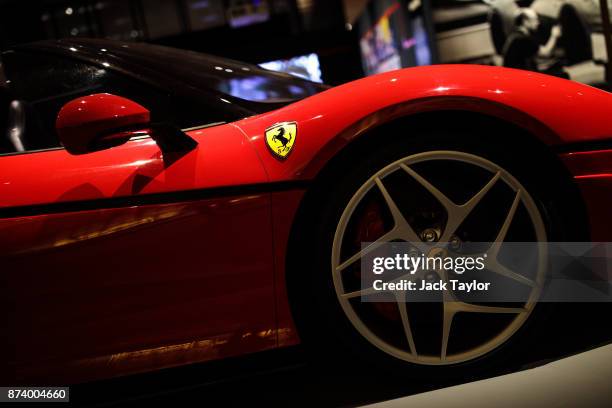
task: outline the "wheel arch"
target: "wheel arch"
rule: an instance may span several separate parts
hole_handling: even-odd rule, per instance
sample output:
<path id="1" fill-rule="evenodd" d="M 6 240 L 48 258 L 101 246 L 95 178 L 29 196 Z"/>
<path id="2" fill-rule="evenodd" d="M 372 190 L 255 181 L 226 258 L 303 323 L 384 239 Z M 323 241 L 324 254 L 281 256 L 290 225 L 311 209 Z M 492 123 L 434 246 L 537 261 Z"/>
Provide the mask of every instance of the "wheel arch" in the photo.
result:
<path id="1" fill-rule="evenodd" d="M 364 142 L 376 138 L 386 137 L 395 126 L 407 124 L 421 131 L 427 127 L 436 126 L 443 122 L 448 124 L 454 120 L 457 125 L 474 120 L 500 126 L 512 126 L 546 146 L 559 145 L 563 143 L 562 138 L 549 127 L 532 116 L 509 106 L 493 101 L 474 97 L 452 96 L 442 97 L 425 97 L 386 107 L 379 110 L 347 126 L 334 137 L 330 138 L 318 151 L 301 171 L 301 177 L 312 180 L 318 178 L 320 173 L 332 162 L 350 150 Z M 465 120 L 468 115 L 470 120 Z"/>
<path id="2" fill-rule="evenodd" d="M 475 129 L 479 135 L 489 130 L 495 130 L 497 137 L 507 141 L 510 135 L 518 139 L 514 143 L 522 143 L 527 156 L 536 157 L 540 159 L 542 166 L 546 167 L 554 179 L 550 181 L 558 187 L 560 194 L 566 197 L 559 209 L 569 219 L 573 220 L 567 241 L 588 241 L 590 234 L 586 209 L 579 190 L 568 171 L 555 153 L 541 138 L 534 135 L 531 130 L 500 117 L 472 110 L 455 109 L 422 111 L 411 115 L 401 116 L 369 128 L 353 138 L 333 158 L 329 159 L 312 180 L 297 209 L 290 230 L 286 249 L 284 283 L 293 322 L 298 330 L 298 337 L 304 342 L 304 333 L 300 329 L 301 314 L 305 312 L 298 307 L 303 301 L 305 288 L 300 286 L 300 275 L 291 271 L 300 271 L 300 262 L 301 250 L 307 240 L 317 239 L 311 232 L 314 222 L 313 217 L 333 186 L 334 176 L 380 143 L 381 139 L 393 134 L 392 130 L 409 125 L 415 130 L 411 134 L 416 134 L 420 131 L 432 131 L 432 116 L 437 117 L 433 127 L 439 130 L 445 128 L 460 116 L 463 129 Z M 545 137 L 556 138 L 552 132 Z M 550 132 L 544 126 L 539 131 Z M 522 157 L 521 160 L 529 160 L 529 157 Z"/>
<path id="3" fill-rule="evenodd" d="M 530 116 L 498 103 L 467 98 L 446 98 L 443 102 L 437 99 L 430 98 L 419 101 L 420 105 L 410 104 L 387 108 L 372 115 L 347 128 L 324 147 L 313 161 L 324 161 L 317 164 L 318 170 L 312 177 L 310 187 L 304 195 L 294 218 L 289 237 L 286 262 L 286 272 L 287 290 L 291 292 L 292 280 L 291 276 L 292 264 L 298 257 L 297 250 L 301 247 L 300 240 L 308 238 L 309 217 L 325 197 L 327 189 L 332 188 L 329 181 L 334 179 L 335 173 L 350 165 L 351 161 L 357 160 L 388 137 L 397 137 L 395 130 L 409 128 L 410 132 L 405 137 L 435 130 L 470 130 L 481 136 L 490 130 L 496 136 L 491 142 L 521 145 L 525 153 L 521 160 L 538 159 L 541 166 L 553 177 L 550 181 L 559 188 L 560 194 L 566 198 L 558 205 L 563 213 L 572 215 L 572 228 L 568 235 L 568 240 L 580 241 L 589 239 L 588 215 L 580 192 L 571 175 L 554 150 L 553 146 L 560 143 L 560 139 L 551 129 Z"/>

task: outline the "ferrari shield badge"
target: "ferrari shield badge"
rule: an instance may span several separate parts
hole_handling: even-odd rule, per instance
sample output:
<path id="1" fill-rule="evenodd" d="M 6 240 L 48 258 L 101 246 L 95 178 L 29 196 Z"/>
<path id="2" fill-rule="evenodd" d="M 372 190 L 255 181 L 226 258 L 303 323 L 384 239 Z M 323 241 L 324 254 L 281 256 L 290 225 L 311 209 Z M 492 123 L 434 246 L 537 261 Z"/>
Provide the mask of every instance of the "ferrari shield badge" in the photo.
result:
<path id="1" fill-rule="evenodd" d="M 265 140 L 268 147 L 275 157 L 282 160 L 286 159 L 292 150 L 294 145 L 297 134 L 297 126 L 296 122 L 285 122 L 276 124 L 265 131 Z"/>

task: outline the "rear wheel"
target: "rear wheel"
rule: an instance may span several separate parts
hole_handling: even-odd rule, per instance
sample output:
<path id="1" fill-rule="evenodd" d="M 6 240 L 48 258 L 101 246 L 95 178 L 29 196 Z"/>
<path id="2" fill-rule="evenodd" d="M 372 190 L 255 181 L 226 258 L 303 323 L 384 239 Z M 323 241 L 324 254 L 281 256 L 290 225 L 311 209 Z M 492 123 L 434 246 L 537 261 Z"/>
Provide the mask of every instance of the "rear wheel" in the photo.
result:
<path id="1" fill-rule="evenodd" d="M 523 285 L 529 292 L 528 301 L 522 304 L 481 305 L 465 302 L 446 294 L 438 302 L 418 303 L 398 296 L 394 302 L 362 302 L 359 261 L 364 253 L 361 242 L 381 243 L 394 241 L 487 242 L 517 241 L 531 242 L 551 240 L 549 224 L 561 221 L 550 219 L 553 213 L 545 205 L 551 201 L 545 181 L 513 156 L 512 150 L 481 148 L 484 144 L 473 138 L 471 143 L 459 143 L 444 134 L 410 140 L 397 140 L 368 153 L 368 158 L 336 169 L 333 177 L 326 177 L 318 197 L 303 216 L 308 218 L 308 226 L 301 229 L 299 243 L 301 256 L 290 257 L 290 291 L 300 335 L 306 344 L 319 355 L 342 353 L 352 362 L 367 361 L 390 368 L 420 367 L 424 370 L 451 371 L 458 365 L 478 369 L 485 368 L 509 353 L 514 340 L 533 317 L 545 278 L 545 253 L 538 253 L 538 268 L 530 275 L 508 269 L 499 262 L 488 263 L 487 272 L 507 280 L 508 284 Z"/>

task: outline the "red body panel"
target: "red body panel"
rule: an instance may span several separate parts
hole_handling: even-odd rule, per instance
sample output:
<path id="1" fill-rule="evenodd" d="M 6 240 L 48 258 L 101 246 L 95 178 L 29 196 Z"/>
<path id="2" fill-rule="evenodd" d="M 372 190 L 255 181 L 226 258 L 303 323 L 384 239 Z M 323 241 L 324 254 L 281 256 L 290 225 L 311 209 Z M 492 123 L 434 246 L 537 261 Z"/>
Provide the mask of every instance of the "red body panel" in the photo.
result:
<path id="1" fill-rule="evenodd" d="M 115 148 L 75 157 L 62 150 L 0 156 L 0 238 L 0 289 L 8 304 L 4 309 L 10 330 L 0 334 L 1 346 L 12 372 L 0 371 L 0 376 L 26 383 L 75 382 L 222 357 L 298 343 L 285 290 L 285 257 L 293 220 L 305 192 L 300 190 L 242 192 L 230 190 L 241 186 L 313 179 L 328 160 L 350 142 L 372 128 L 400 116 L 442 109 L 477 111 L 503 118 L 526 128 L 550 146 L 612 138 L 612 99 L 609 94 L 580 84 L 528 72 L 477 66 L 436 66 L 391 72 L 340 86 L 284 108 L 231 124 L 188 132 L 199 146 L 185 155 L 163 155 L 152 139 L 134 140 Z M 610 231 L 611 178 L 600 175 L 609 172 L 610 154 L 600 153 L 587 159 L 572 155 L 563 158 L 581 186 L 595 226 L 606 218 Z M 297 134 L 291 154 L 283 162 L 272 155 L 265 144 L 264 130 L 279 122 L 297 122 Z M 75 211 L 71 203 L 93 203 L 88 210 Z M 604 190 L 608 201 L 596 204 Z M 604 237 L 603 230 L 594 229 L 594 237 Z"/>
<path id="2" fill-rule="evenodd" d="M 33 204 L 43 215 L 0 218 L 1 299 L 8 299 L 8 307 L 3 307 L 3 320 L 10 322 L 0 336 L 3 360 L 9 364 L 0 371 L 4 383 L 69 383 L 250 352 L 277 346 L 276 331 L 270 193 L 234 194 L 221 198 L 172 199 L 168 204 L 132 205 L 128 202 L 116 208 L 69 212 L 60 203 L 91 201 L 112 207 L 115 198 L 148 197 L 152 194 L 266 183 L 267 178 L 255 151 L 236 128 L 230 125 L 189 132 L 200 143 L 197 149 L 166 163 L 154 141 L 149 139 L 133 141 L 116 148 L 76 157 L 60 150 L 0 157 L 0 210 L 27 211 Z M 46 214 L 48 204 L 59 205 Z"/>
<path id="3" fill-rule="evenodd" d="M 7 361 L 18 382 L 34 381 L 40 384 L 57 384 L 93 379 L 256 351 L 276 346 L 276 331 L 269 203 L 269 194 L 247 196 L 38 216 L 0 221 L 0 242 L 3 270 L 2 284 L 12 308 L 6 316 L 14 354 Z M 205 239 L 209 236 L 231 236 L 231 239 Z"/>
<path id="4" fill-rule="evenodd" d="M 174 157 L 171 164 L 166 163 L 155 141 L 149 138 L 133 141 L 112 149 L 76 156 L 61 150 L 5 156 L 0 158 L 0 208 L 81 200 L 111 198 L 209 188 L 265 183 L 268 179 L 253 148 L 232 124 L 188 132 L 199 143 L 197 148 L 181 157 Z"/>
<path id="5" fill-rule="evenodd" d="M 299 343 L 298 335 L 292 318 L 287 290 L 285 269 L 286 257 L 291 230 L 295 219 L 296 213 L 303 197 L 305 191 L 295 190 L 291 191 L 272 193 L 271 201 L 273 220 L 274 235 L 275 279 L 276 286 L 275 287 L 277 310 L 278 340 L 279 346 L 289 346 Z"/>
<path id="6" fill-rule="evenodd" d="M 612 241 L 612 150 L 598 150 L 585 152 L 569 153 L 562 156 L 563 161 L 572 174 L 582 193 L 590 219 L 591 239 L 595 242 L 607 242 Z"/>
<path id="7" fill-rule="evenodd" d="M 445 66 L 441 65 L 395 71 L 359 80 L 330 90 L 271 113 L 236 122 L 254 144 L 263 160 L 271 181 L 312 178 L 325 163 L 347 143 L 370 129 L 399 116 L 443 109 L 475 111 L 501 117 L 529 129 L 549 145 L 583 142 L 612 137 L 612 124 L 606 119 L 612 116 L 612 97 L 609 93 L 574 82 L 531 72 L 502 68 L 468 65 Z M 294 150 L 286 161 L 280 162 L 266 151 L 262 130 L 275 122 L 297 121 L 298 129 Z M 406 129 L 406 137 L 410 136 L 410 129 Z"/>

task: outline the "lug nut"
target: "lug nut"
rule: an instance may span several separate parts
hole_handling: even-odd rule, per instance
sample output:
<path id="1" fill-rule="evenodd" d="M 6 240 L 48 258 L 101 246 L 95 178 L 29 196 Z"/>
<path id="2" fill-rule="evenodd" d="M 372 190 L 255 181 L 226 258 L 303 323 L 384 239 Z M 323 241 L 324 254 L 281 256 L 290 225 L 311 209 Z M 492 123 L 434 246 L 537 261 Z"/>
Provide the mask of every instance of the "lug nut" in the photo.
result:
<path id="1" fill-rule="evenodd" d="M 426 242 L 434 242 L 438 240 L 438 235 L 435 229 L 431 228 L 424 230 L 421 234 L 421 239 Z"/>
<path id="2" fill-rule="evenodd" d="M 449 242 L 450 246 L 451 249 L 455 251 L 460 249 L 462 245 L 462 240 L 461 242 L 460 238 L 455 235 L 453 235 L 450 240 Z"/>

